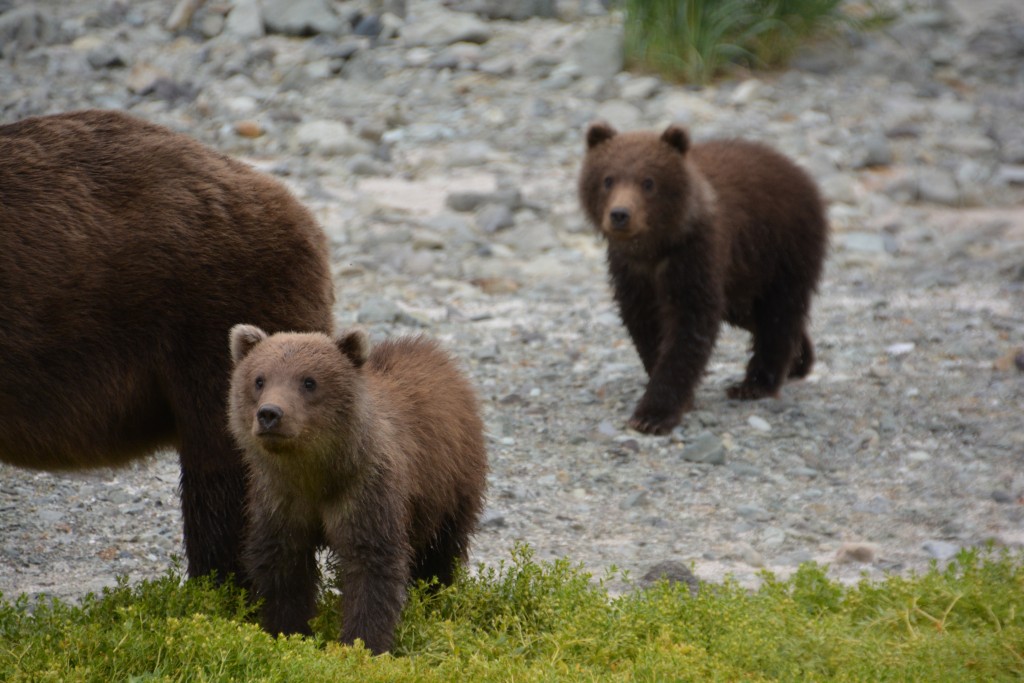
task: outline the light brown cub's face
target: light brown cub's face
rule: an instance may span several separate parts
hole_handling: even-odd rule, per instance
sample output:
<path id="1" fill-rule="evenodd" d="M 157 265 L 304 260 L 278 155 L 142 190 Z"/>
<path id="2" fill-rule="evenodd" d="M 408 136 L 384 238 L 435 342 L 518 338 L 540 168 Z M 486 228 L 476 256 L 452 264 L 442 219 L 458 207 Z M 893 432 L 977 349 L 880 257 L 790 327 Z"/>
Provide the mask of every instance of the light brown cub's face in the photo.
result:
<path id="1" fill-rule="evenodd" d="M 364 332 L 354 331 L 335 339 L 319 333 L 281 333 L 269 336 L 257 327 L 237 324 L 231 331 L 232 356 L 235 364 L 230 391 L 229 426 L 237 441 L 245 448 L 257 448 L 275 454 L 299 454 L 317 449 L 330 439 L 347 432 L 345 421 L 355 400 L 361 378 L 360 368 L 366 360 L 367 342 Z"/>
<path id="2" fill-rule="evenodd" d="M 670 225 L 685 201 L 687 182 L 683 161 L 689 145 L 688 136 L 682 128 L 671 126 L 661 134 L 645 131 L 620 134 L 606 123 L 594 123 L 587 131 L 587 150 L 579 181 L 579 193 L 581 204 L 589 220 L 611 241 L 625 241 L 642 237 L 661 225 Z"/>

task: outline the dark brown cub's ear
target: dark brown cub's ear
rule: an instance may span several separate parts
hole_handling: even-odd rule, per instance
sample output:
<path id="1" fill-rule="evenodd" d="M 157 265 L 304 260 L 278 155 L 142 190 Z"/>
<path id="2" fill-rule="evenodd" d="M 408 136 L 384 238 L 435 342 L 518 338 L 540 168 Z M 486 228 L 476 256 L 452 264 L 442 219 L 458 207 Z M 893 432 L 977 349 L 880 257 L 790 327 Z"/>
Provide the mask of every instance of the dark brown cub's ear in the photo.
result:
<path id="1" fill-rule="evenodd" d="M 260 328 L 254 325 L 242 324 L 238 324 L 233 326 L 230 332 L 230 346 L 233 363 L 237 364 L 258 344 L 269 336 Z"/>
<path id="2" fill-rule="evenodd" d="M 598 144 L 615 136 L 617 132 L 611 125 L 604 121 L 600 121 L 591 124 L 587 130 L 586 137 L 587 148 L 590 149 Z"/>
<path id="3" fill-rule="evenodd" d="M 689 148 L 689 137 L 687 131 L 679 125 L 670 125 L 663 133 L 661 137 L 662 140 L 678 150 L 681 153 L 685 153 Z"/>
<path id="4" fill-rule="evenodd" d="M 368 335 L 365 330 L 359 328 L 355 328 L 340 335 L 336 338 L 335 343 L 342 354 L 348 357 L 355 367 L 361 367 L 366 361 L 368 357 L 370 346 Z"/>

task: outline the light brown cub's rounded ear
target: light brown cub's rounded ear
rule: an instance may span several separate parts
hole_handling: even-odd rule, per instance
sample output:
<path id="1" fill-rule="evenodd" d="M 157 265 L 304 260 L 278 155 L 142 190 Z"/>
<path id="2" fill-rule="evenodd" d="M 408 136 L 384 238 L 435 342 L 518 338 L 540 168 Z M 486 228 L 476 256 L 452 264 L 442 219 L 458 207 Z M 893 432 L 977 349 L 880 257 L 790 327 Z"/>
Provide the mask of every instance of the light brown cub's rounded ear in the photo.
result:
<path id="1" fill-rule="evenodd" d="M 355 367 L 361 367 L 366 361 L 368 357 L 370 348 L 369 338 L 365 330 L 359 328 L 355 328 L 340 335 L 336 338 L 335 343 L 342 354 L 348 357 Z"/>
<path id="2" fill-rule="evenodd" d="M 268 337 L 267 333 L 257 326 L 246 324 L 238 324 L 231 328 L 229 336 L 232 359 L 234 364 L 238 363 L 259 343 Z"/>
<path id="3" fill-rule="evenodd" d="M 587 148 L 590 149 L 599 144 L 617 135 L 617 131 L 609 124 L 603 121 L 599 121 L 591 124 L 588 128 L 586 135 L 586 140 Z"/>
<path id="4" fill-rule="evenodd" d="M 662 140 L 678 150 L 680 153 L 684 153 L 688 150 L 690 145 L 689 136 L 687 132 L 683 127 L 676 125 L 670 125 L 663 133 L 661 137 Z"/>

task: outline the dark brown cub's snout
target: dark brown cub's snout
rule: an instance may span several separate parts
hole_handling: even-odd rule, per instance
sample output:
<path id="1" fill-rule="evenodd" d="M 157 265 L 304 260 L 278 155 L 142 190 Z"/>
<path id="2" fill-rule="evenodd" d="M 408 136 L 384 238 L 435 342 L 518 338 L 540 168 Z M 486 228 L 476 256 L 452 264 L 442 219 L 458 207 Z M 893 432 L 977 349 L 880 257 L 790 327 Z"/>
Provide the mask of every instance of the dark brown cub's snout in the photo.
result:
<path id="1" fill-rule="evenodd" d="M 616 231 L 623 231 L 628 229 L 631 214 L 628 208 L 622 207 L 615 207 L 609 211 L 609 219 L 612 229 Z"/>

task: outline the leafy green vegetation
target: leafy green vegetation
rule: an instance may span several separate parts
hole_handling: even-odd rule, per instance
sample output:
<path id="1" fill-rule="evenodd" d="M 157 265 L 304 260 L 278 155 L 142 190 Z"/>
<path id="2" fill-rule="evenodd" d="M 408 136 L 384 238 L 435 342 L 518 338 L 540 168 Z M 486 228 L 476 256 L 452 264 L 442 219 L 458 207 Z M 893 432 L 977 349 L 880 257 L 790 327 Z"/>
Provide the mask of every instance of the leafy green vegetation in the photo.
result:
<path id="1" fill-rule="evenodd" d="M 842 0 L 624 0 L 626 23 L 625 43 L 627 62 L 634 67 L 651 70 L 671 78 L 678 78 L 693 83 L 706 83 L 732 66 L 772 67 L 784 65 L 802 43 L 842 26 L 865 26 L 891 18 L 873 7 L 870 0 L 860 8 L 862 17 L 857 19 L 841 10 Z"/>
<path id="2" fill-rule="evenodd" d="M 331 641 L 338 618 L 328 607 L 315 623 L 317 638 L 272 638 L 261 632 L 241 590 L 201 580 L 184 583 L 174 570 L 161 579 L 130 586 L 125 582 L 74 607 L 57 601 L 0 600 L 0 679 L 7 681 L 308 681 L 323 680 L 484 681 L 624 680 L 655 681 L 877 681 L 884 680 L 977 681 L 1019 680 L 1024 674 L 1024 559 L 1020 554 L 963 552 L 948 568 L 846 587 L 827 578 L 824 568 L 808 563 L 785 581 L 764 573 L 762 587 L 753 593 L 731 582 L 706 586 L 693 598 L 685 586 L 666 584 L 610 598 L 604 584 L 567 562 L 537 563 L 523 546 L 505 564 L 462 575 L 452 588 L 414 589 L 400 627 L 394 655 L 374 657 L 360 647 L 343 647 Z"/>

